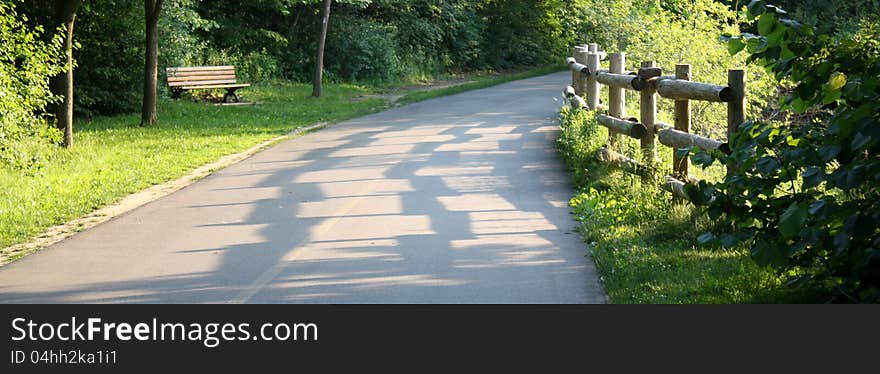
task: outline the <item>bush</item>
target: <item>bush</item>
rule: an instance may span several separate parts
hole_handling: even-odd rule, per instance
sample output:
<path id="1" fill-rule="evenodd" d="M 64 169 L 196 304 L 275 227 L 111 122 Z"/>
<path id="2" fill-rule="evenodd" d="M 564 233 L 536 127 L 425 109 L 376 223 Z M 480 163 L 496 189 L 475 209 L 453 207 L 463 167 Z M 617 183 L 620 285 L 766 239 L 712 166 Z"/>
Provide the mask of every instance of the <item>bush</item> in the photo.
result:
<path id="1" fill-rule="evenodd" d="M 74 108 L 78 115 L 88 117 L 103 114 L 131 113 L 140 110 L 143 88 L 144 42 L 143 2 L 135 0 L 96 1 L 84 1 L 78 13 L 74 36 L 76 42 L 82 45 L 73 53 L 79 67 L 75 72 L 74 94 L 75 103 Z"/>
<path id="2" fill-rule="evenodd" d="M 236 68 L 236 74 L 238 81 L 252 83 L 271 79 L 277 77 L 279 70 L 277 59 L 269 55 L 264 51 L 244 53 L 228 50 L 223 50 L 217 51 L 206 49 L 201 59 L 197 62 L 193 63 L 195 65 L 234 65 Z"/>
<path id="3" fill-rule="evenodd" d="M 398 77 L 401 70 L 401 65 L 397 50 L 398 46 L 396 42 L 396 27 L 358 18 L 336 17 L 333 32 L 328 35 L 326 51 L 325 69 L 333 72 L 332 76 L 345 81 L 360 81 L 389 82 L 394 80 Z"/>
<path id="4" fill-rule="evenodd" d="M 44 112 L 45 106 L 56 101 L 49 88 L 49 78 L 63 71 L 63 67 L 56 63 L 61 53 L 62 40 L 60 31 L 49 43 L 42 42 L 45 31 L 40 27 L 30 29 L 25 26 L 26 19 L 18 14 L 12 3 L 2 2 L 0 6 L 0 54 L 0 166 L 9 166 L 32 174 L 38 169 L 49 144 L 60 140 L 61 133 L 51 125 L 50 119 Z"/>
<path id="5" fill-rule="evenodd" d="M 486 64 L 498 68 L 505 69 L 521 66 L 537 65 L 553 62 L 560 62 L 568 47 L 560 36 L 562 32 L 562 25 L 558 17 L 558 11 L 564 7 L 569 6 L 566 2 L 556 0 L 528 1 L 516 0 L 514 1 L 494 1 L 488 2 L 482 12 L 487 24 L 484 35 L 483 53 Z"/>
<path id="6" fill-rule="evenodd" d="M 607 138 L 607 131 L 596 123 L 595 112 L 586 110 L 574 111 L 565 106 L 560 113 L 560 134 L 557 140 L 557 146 L 564 159 L 569 164 L 569 168 L 573 170 L 575 181 L 586 181 L 586 170 L 595 165 L 594 156 L 599 149 L 604 146 Z"/>
<path id="7" fill-rule="evenodd" d="M 732 141 L 732 156 L 720 158 L 723 163 L 735 165 L 737 171 L 722 183 L 702 187 L 715 189 L 717 198 L 708 213 L 714 218 L 724 218 L 734 229 L 719 236 L 728 242 L 744 241 L 750 246 L 753 259 L 760 264 L 774 267 L 790 278 L 790 284 L 825 290 L 826 302 L 880 302 L 880 126 L 880 26 L 875 19 L 864 19 L 857 33 L 843 37 L 815 33 L 812 28 L 787 17 L 787 13 L 762 1 L 752 1 L 749 6 L 750 32 L 727 39 L 733 53 L 746 50 L 749 60 L 795 86 L 782 102 L 783 108 L 805 116 L 806 120 L 784 123 L 759 121 L 744 123 Z"/>

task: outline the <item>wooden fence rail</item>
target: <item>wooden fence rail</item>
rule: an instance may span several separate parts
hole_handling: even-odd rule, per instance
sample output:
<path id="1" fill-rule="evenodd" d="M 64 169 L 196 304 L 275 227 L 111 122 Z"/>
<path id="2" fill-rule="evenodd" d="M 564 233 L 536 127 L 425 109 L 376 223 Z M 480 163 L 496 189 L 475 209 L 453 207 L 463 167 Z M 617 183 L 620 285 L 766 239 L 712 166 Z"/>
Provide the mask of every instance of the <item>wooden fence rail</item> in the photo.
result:
<path id="1" fill-rule="evenodd" d="M 690 65 L 684 64 L 675 65 L 675 76 L 664 76 L 662 67 L 658 67 L 654 61 L 643 61 L 638 69 L 629 72 L 625 68 L 625 52 L 607 54 L 594 43 L 572 47 L 573 57 L 566 58 L 566 62 L 572 72 L 572 84 L 564 89 L 564 94 L 572 108 L 579 109 L 586 108 L 599 111 L 596 122 L 609 129 L 608 145 L 599 151 L 598 159 L 625 171 L 645 177 L 656 171 L 656 143 L 677 149 L 695 147 L 708 151 L 719 151 L 727 153 L 731 150 L 726 142 L 690 133 L 691 115 L 691 101 L 703 101 L 727 104 L 727 133 L 729 139 L 745 119 L 745 71 L 737 69 L 728 70 L 728 82 L 726 86 L 692 81 Z M 684 187 L 686 183 L 697 182 L 689 175 L 687 157 L 673 156 L 673 175 L 665 177 L 660 187 L 672 193 L 676 198 L 687 199 Z M 642 152 L 642 163 L 616 152 L 620 134 L 640 140 Z M 657 96 L 674 100 L 674 125 L 657 122 Z M 640 109 L 639 118 L 626 118 L 625 90 L 639 91 Z M 600 88 L 603 84 L 609 88 L 609 104 L 599 105 Z M 600 70 L 600 61 L 609 58 L 609 70 Z M 733 170 L 733 166 L 728 165 L 728 174 Z"/>

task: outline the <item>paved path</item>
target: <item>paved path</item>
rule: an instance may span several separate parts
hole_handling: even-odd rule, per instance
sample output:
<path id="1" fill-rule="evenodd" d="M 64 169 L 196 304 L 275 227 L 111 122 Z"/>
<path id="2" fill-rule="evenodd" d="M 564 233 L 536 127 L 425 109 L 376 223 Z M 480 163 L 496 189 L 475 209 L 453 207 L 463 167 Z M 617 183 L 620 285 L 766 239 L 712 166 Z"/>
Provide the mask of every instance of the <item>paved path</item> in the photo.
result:
<path id="1" fill-rule="evenodd" d="M 571 193 L 570 179 L 554 150 L 556 99 L 570 74 L 559 73 L 431 100 L 352 120 L 278 145 L 188 187 L 0 269 L 0 302 L 152 303 L 599 303 L 605 300 L 590 258 L 577 234 L 566 203 Z"/>

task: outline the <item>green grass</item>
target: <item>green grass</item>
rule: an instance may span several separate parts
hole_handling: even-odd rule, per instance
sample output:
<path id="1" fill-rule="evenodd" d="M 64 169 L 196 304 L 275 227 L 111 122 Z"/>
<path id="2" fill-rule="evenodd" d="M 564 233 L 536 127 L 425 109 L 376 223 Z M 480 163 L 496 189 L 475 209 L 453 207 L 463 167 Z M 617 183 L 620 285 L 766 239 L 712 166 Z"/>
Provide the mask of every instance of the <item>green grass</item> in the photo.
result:
<path id="1" fill-rule="evenodd" d="M 286 134 L 295 129 L 319 122 L 335 122 L 383 110 L 389 107 L 389 103 L 383 99 L 352 100 L 358 97 L 377 93 L 378 89 L 344 84 L 326 84 L 322 99 L 311 98 L 311 85 L 286 82 L 268 82 L 241 91 L 246 100 L 260 103 L 252 106 L 217 106 L 203 102 L 160 100 L 158 111 L 160 121 L 153 127 L 138 127 L 139 115 L 128 115 L 96 118 L 89 122 L 76 120 L 74 147 L 69 150 L 54 148 L 47 150 L 48 159 L 36 176 L 0 167 L 0 248 L 29 241 L 51 226 L 68 222 L 121 199 L 127 195 L 182 176 L 196 168 L 230 154 L 238 153 L 264 141 Z M 439 92 L 422 92 L 407 99 L 409 103 L 547 73 L 558 69 L 541 68 L 517 74 L 475 78 L 478 82 Z"/>
<path id="2" fill-rule="evenodd" d="M 560 65 L 550 65 L 516 73 L 497 75 L 470 75 L 466 77 L 474 82 L 470 82 L 441 89 L 425 91 L 419 91 L 408 94 L 401 98 L 397 103 L 405 104 L 433 98 L 451 95 L 471 90 L 485 88 L 509 82 L 548 74 L 565 70 L 565 67 Z"/>
<path id="3" fill-rule="evenodd" d="M 757 266 L 749 257 L 749 250 L 743 246 L 728 248 L 698 244 L 696 238 L 713 224 L 701 210 L 692 206 L 674 203 L 670 194 L 658 188 L 659 181 L 646 181 L 603 166 L 591 157 L 604 144 L 608 131 L 596 125 L 593 115 L 583 110 L 580 114 L 563 113 L 561 135 L 559 141 L 560 152 L 572 170 L 578 189 L 570 202 L 575 219 L 581 222 L 580 231 L 595 261 L 610 301 L 614 303 L 768 303 L 809 301 L 809 295 L 785 287 L 783 278 L 770 269 Z M 701 177 L 713 180 L 722 177 L 722 169 L 696 170 Z M 663 165 L 671 165 L 672 150 L 667 149 L 659 153 Z M 633 139 L 622 146 L 634 157 L 637 146 Z"/>

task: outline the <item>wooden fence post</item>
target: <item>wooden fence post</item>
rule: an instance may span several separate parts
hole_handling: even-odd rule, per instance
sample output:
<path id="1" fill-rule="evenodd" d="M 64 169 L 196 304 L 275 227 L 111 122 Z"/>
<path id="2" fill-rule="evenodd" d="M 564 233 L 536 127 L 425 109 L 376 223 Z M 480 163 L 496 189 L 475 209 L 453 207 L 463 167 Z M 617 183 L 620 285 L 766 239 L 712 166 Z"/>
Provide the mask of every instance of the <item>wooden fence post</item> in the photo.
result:
<path id="1" fill-rule="evenodd" d="M 655 129 L 656 113 L 657 109 L 656 104 L 656 90 L 651 83 L 647 87 L 640 91 L 640 122 L 647 128 L 647 134 L 641 140 L 641 146 L 643 153 L 644 162 L 648 165 L 654 164 L 656 158 Z M 641 68 L 655 68 L 657 64 L 653 61 L 648 61 L 641 64 Z"/>
<path id="2" fill-rule="evenodd" d="M 582 84 L 582 75 L 579 71 L 572 70 L 572 81 L 571 85 L 575 90 L 576 95 L 583 95 L 584 92 Z M 584 64 L 586 63 L 585 56 L 582 58 L 582 54 L 580 53 L 583 48 L 580 46 L 576 46 L 572 48 L 572 56 L 577 63 Z"/>
<path id="3" fill-rule="evenodd" d="M 691 106 L 689 100 L 675 100 L 674 109 L 674 129 L 688 133 L 690 132 L 691 118 Z M 680 157 L 673 154 L 673 176 L 683 181 L 687 181 L 689 174 L 689 164 L 688 157 Z M 691 65 L 687 64 L 677 64 L 675 72 L 675 78 L 681 80 L 691 80 Z"/>
<path id="4" fill-rule="evenodd" d="M 582 96 L 586 96 L 586 89 L 588 78 L 583 74 L 579 72 L 574 72 L 574 77 L 576 77 L 577 82 L 575 88 L 578 95 Z M 588 53 L 587 49 L 579 46 L 575 54 L 575 59 L 578 63 L 589 66 L 588 63 Z M 589 100 L 586 101 L 589 103 Z"/>
<path id="5" fill-rule="evenodd" d="M 732 138 L 737 131 L 739 127 L 745 120 L 746 89 L 745 85 L 746 75 L 744 70 L 740 69 L 734 69 L 728 71 L 728 86 L 730 90 L 731 99 L 728 103 L 728 126 L 727 128 L 728 142 L 732 146 Z M 727 176 L 732 175 L 736 169 L 736 165 L 728 165 L 727 170 Z"/>
<path id="6" fill-rule="evenodd" d="M 599 54 L 590 52 L 587 56 L 587 62 L 586 64 L 590 72 L 587 78 L 585 88 L 585 98 L 590 109 L 596 110 L 599 105 L 599 85 L 596 79 L 596 75 L 599 68 Z"/>
<path id="7" fill-rule="evenodd" d="M 572 78 L 571 87 L 575 88 L 576 90 L 577 80 L 577 72 L 573 70 L 572 71 Z M 571 47 L 570 54 L 570 56 L 576 60 L 577 46 L 573 46 L 575 47 Z"/>
<path id="8" fill-rule="evenodd" d="M 609 105 L 608 110 L 610 116 L 622 119 L 626 116 L 625 95 L 625 89 L 621 87 L 615 87 L 609 86 Z M 613 74 L 623 74 L 625 65 L 625 52 L 614 53 L 609 56 L 610 62 L 610 67 L 609 72 Z M 608 148 L 612 150 L 616 150 L 616 145 L 620 137 L 616 132 L 609 130 Z"/>

